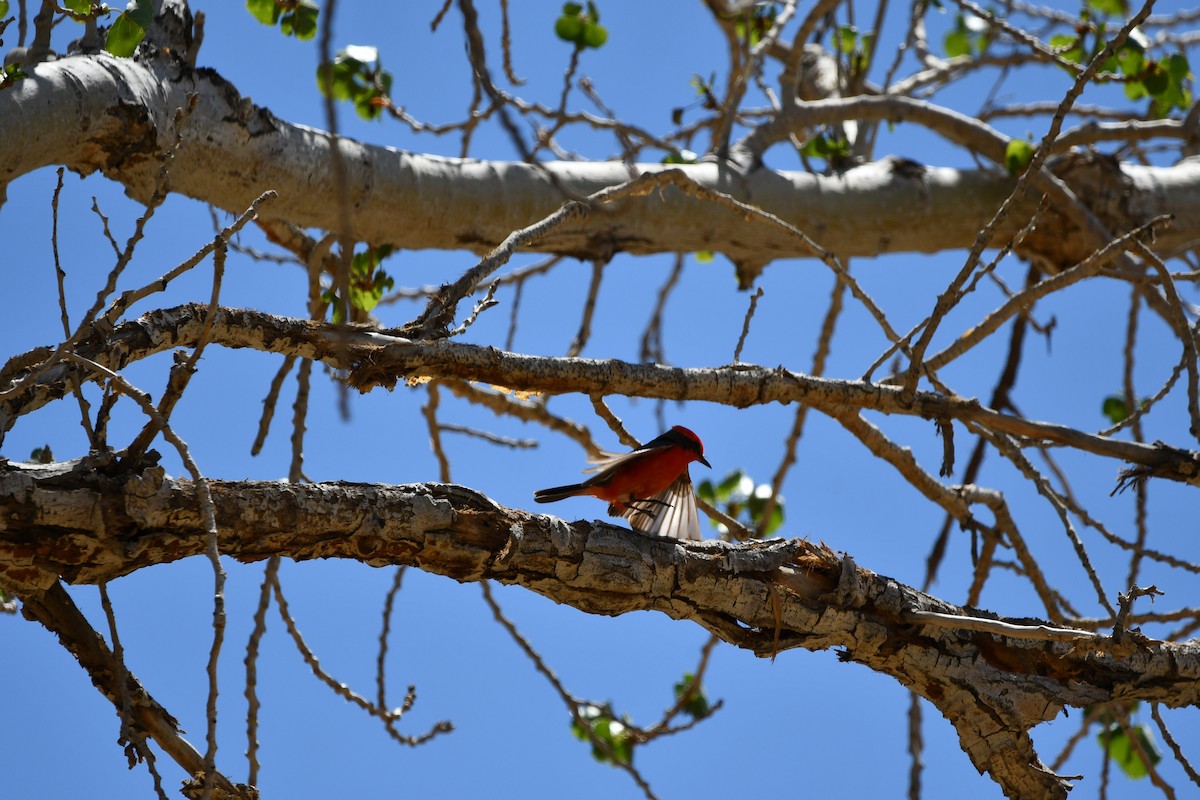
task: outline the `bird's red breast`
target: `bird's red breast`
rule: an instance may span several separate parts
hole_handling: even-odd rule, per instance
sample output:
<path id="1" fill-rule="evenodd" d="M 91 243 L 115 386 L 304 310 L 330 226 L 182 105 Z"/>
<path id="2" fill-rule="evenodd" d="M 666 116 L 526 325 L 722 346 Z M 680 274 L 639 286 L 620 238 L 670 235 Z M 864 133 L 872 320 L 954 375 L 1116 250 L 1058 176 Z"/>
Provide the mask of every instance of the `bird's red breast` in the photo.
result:
<path id="1" fill-rule="evenodd" d="M 599 498 L 609 503 L 609 513 L 626 517 L 637 530 L 689 539 L 701 539 L 695 497 L 687 467 L 693 460 L 710 466 L 703 454 L 703 446 L 698 436 L 684 426 L 675 427 L 634 451 L 621 455 L 605 454 L 589 471 L 597 473 L 582 483 L 535 491 L 536 502 L 552 502 L 573 496 L 585 495 Z"/>

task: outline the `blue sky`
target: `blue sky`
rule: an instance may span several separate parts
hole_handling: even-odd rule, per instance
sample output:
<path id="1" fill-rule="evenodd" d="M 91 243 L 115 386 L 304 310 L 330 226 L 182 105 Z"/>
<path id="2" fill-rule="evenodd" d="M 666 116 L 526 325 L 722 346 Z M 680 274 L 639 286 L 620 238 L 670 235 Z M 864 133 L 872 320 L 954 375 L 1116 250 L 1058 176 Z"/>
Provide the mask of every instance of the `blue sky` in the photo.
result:
<path id="1" fill-rule="evenodd" d="M 315 682 L 272 609 L 259 672 L 264 797 L 517 796 L 638 797 L 626 774 L 596 763 L 571 733 L 563 704 L 492 618 L 478 588 L 409 570 L 395 613 L 388 672 L 394 703 L 415 683 L 419 700 L 400 728 L 414 735 L 447 718 L 457 730 L 413 751 L 397 747 L 377 724 Z M 726 707 L 699 728 L 639 750 L 636 763 L 661 798 L 763 793 L 897 797 L 907 784 L 907 692 L 891 680 L 822 652 L 791 651 L 769 662 L 722 644 L 713 655 L 705 690 Z M 9 667 L 2 696 L 11 728 L 0 767 L 13 797 L 142 796 L 152 791 L 144 768 L 126 771 L 114 711 L 49 634 L 19 619 L 0 619 Z M 853 555 L 859 565 L 917 586 L 943 516 L 830 420 L 812 413 L 785 494 L 788 536 L 807 536 Z M 612 705 L 648 725 L 671 703 L 671 686 L 696 663 L 705 632 L 652 613 L 593 618 L 520 589 L 496 587 L 498 600 L 575 695 Z M 694 102 L 689 78 L 718 69 L 723 43 L 700 7 L 681 3 L 605 4 L 609 44 L 584 56 L 581 68 L 616 112 L 656 132 L 670 128 L 670 108 Z M 204 730 L 204 665 L 211 634 L 211 570 L 204 559 L 141 571 L 110 586 L 130 667 L 200 745 Z M 1095 282 L 1038 307 L 1037 319 L 1059 321 L 1050 343 L 1031 335 L 1014 399 L 1028 416 L 1099 431 L 1101 398 L 1118 390 L 1128 287 Z M 349 421 L 337 416 L 338 390 L 316 371 L 305 470 L 311 479 L 401 483 L 437 479 L 418 389 L 353 396 Z M 174 418 L 202 470 L 211 477 L 277 479 L 287 475 L 289 386 L 263 455 L 249 456 L 261 401 L 279 358 L 211 348 Z M 457 11 L 430 35 L 436 2 L 373 9 L 341 2 L 334 42 L 377 45 L 395 78 L 394 99 L 420 120 L 445 123 L 464 114 L 468 79 Z M 381 607 L 394 573 L 350 563 L 284 563 L 281 578 L 297 621 L 326 670 L 370 697 Z M 285 121 L 326 127 L 313 79 L 317 45 L 289 40 L 253 21 L 239 3 L 207 4 L 207 36 L 199 59 Z M 51 169 L 14 182 L 0 216 L 8 248 L 10 307 L 0 327 L 7 356 L 61 338 L 50 248 L 48 207 L 55 180 Z M 536 451 L 505 451 L 447 433 L 454 479 L 510 506 L 530 508 L 534 489 L 574 480 L 585 459 L 578 446 L 461 403 L 442 392 L 442 421 L 540 441 Z M 748 302 L 723 257 L 703 264 L 691 257 L 668 308 L 664 351 L 677 366 L 729 364 Z M 770 265 L 743 361 L 807 371 L 833 278 L 820 262 L 794 260 Z M 665 407 L 663 417 L 701 433 L 715 479 L 741 467 L 762 482 L 774 472 L 794 409 L 775 406 L 743 410 L 695 404 Z M 89 208 L 94 194 L 122 241 L 140 211 L 101 177 L 66 176 L 60 244 L 74 317 L 90 304 L 112 261 Z M 673 257 L 618 258 L 607 269 L 587 357 L 636 360 L 640 338 Z M 221 671 L 221 766 L 236 780 L 245 775 L 244 650 L 263 570 L 227 561 L 229 624 Z M 852 265 L 858 277 L 902 331 L 924 316 L 962 261 L 962 254 L 904 255 Z M 1086 615 L 1097 605 L 1053 510 L 991 454 L 979 482 L 1004 491 L 1032 548 Z M 527 285 L 514 350 L 560 356 L 574 337 L 591 269 L 569 262 Z M 570 50 L 550 33 L 560 3 L 527 1 L 514 16 L 515 70 L 529 82 L 519 93 L 552 105 Z M 173 196 L 155 219 L 122 288 L 150 281 L 194 252 L 213 234 L 207 207 Z M 975 774 L 948 723 L 925 705 L 925 798 L 1000 797 L 994 783 Z M 298 267 L 231 258 L 222 302 L 303 317 L 305 283 Z M 74 403 L 59 403 L 18 422 L 0 454 L 18 460 L 45 443 L 63 460 L 87 452 Z M 1063 453 L 1059 456 L 1081 501 L 1122 535 L 1132 535 L 1132 498 L 1108 496 L 1120 464 Z M 1180 485 L 1150 486 L 1151 545 L 1193 560 L 1196 500 Z M 835 341 L 827 375 L 856 380 L 886 344 L 863 309 L 850 302 Z M 476 263 L 469 253 L 405 252 L 388 262 L 399 285 L 442 283 Z M 416 152 L 457 155 L 457 138 L 416 137 L 396 123 L 361 123 L 346 106 L 339 117 L 347 135 Z M 877 155 L 895 153 L 937 166 L 972 166 L 971 156 L 909 125 L 887 133 Z M 1005 350 L 1002 336 L 943 374 L 961 394 L 988 398 Z M 1159 321 L 1146 314 L 1136 384 L 1151 394 L 1179 357 Z M 935 472 L 942 446 L 925 420 L 870 417 Z M 1038 615 L 1042 609 L 1026 584 L 1003 573 L 989 583 L 982 605 L 1005 616 Z M 962 535 L 954 537 L 934 595 L 962 603 L 970 577 L 969 549 Z M 1186 411 L 1177 391 L 1148 421 L 1146 437 L 1188 447 Z M 210 261 L 136 311 L 208 298 Z M 985 286 L 947 320 L 939 341 L 948 341 L 1000 301 L 997 290 Z M 612 408 L 643 441 L 659 433 L 655 402 L 612 399 Z M 1196 578 L 1146 566 L 1145 579 L 1167 592 L 1165 607 L 1190 606 Z M 503 344 L 512 294 L 500 293 L 501 306 L 483 315 L 466 340 Z M 588 424 L 605 446 L 618 447 L 585 398 L 561 396 L 550 408 Z M 1123 589 L 1124 561 L 1083 532 L 1110 593 Z M 1087 775 L 1075 793 L 1094 794 L 1100 749 L 1086 741 L 1063 772 Z M 1068 86 L 1065 74 L 1047 71 L 1006 91 L 1057 100 Z M 1077 727 L 1078 709 L 1035 734 L 1047 762 Z M 170 362 L 167 356 L 125 370 L 128 379 L 157 396 Z M 478 134 L 473 157 L 513 159 L 505 134 L 491 125 Z M 991 84 L 983 80 L 938 98 L 970 114 Z M 614 142 L 580 133 L 564 143 L 589 158 L 611 155 Z M 139 415 L 119 406 L 109 440 L 121 445 L 142 425 Z M 599 503 L 578 498 L 547 509 L 567 519 L 600 517 Z M 1200 739 L 1192 711 L 1167 715 L 1184 748 Z M 71 590 L 97 626 L 103 623 L 94 586 Z M 481 8 L 494 70 L 500 63 L 494 8 Z M 1110 797 L 1146 797 L 1151 787 L 1116 776 Z M 1001 127 L 1009 135 L 1041 137 L 1046 120 L 1020 120 Z M 404 302 L 379 311 L 387 325 L 409 320 L 420 307 Z M 1009 285 L 1019 285 L 1027 268 L 1014 259 L 999 268 Z M 767 164 L 792 169 L 787 153 L 776 147 Z M 180 475 L 178 461 L 160 444 L 168 470 Z M 1181 786 L 1179 768 L 1164 763 L 1164 774 Z M 971 444 L 959 428 L 960 466 Z M 180 775 L 163 764 L 169 791 Z M 946 19 L 930 12 L 932 36 Z"/>

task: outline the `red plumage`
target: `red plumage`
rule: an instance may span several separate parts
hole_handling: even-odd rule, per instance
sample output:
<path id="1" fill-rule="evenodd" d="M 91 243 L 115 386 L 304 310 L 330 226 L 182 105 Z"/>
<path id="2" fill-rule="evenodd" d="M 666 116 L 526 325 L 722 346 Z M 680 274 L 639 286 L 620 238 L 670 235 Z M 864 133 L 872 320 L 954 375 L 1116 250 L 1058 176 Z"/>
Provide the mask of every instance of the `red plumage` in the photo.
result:
<path id="1" fill-rule="evenodd" d="M 710 466 L 703 454 L 703 444 L 697 435 L 683 426 L 674 426 L 670 430 L 639 448 L 625 454 L 605 454 L 587 471 L 597 473 L 582 483 L 549 488 L 535 492 L 534 499 L 540 503 L 553 502 L 574 496 L 592 496 L 609 502 L 609 514 L 626 517 L 635 529 L 655 534 L 697 540 L 701 538 L 695 495 L 687 466 L 694 461 Z"/>

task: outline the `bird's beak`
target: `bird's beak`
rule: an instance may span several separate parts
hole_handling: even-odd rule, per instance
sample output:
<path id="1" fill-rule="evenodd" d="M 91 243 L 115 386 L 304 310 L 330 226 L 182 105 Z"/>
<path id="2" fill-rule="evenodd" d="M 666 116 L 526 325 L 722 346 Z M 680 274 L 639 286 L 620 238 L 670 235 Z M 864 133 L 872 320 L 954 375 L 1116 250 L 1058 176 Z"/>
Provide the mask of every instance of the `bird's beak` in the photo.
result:
<path id="1" fill-rule="evenodd" d="M 705 466 L 711 468 L 711 466 L 707 460 L 702 456 L 698 456 L 696 460 L 697 460 Z"/>

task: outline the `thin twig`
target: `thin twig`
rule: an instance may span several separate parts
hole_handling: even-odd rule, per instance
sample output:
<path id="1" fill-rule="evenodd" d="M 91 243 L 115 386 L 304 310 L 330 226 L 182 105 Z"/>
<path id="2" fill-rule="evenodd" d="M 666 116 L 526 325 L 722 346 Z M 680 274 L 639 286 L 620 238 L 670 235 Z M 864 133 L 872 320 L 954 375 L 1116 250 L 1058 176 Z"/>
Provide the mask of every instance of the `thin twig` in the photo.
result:
<path id="1" fill-rule="evenodd" d="M 129 690 L 123 647 L 120 641 L 113 606 L 107 590 L 107 582 L 101 582 L 98 586 L 101 603 L 109 629 L 112 657 L 118 671 L 115 677 L 120 689 L 120 699 L 118 714 L 121 721 L 121 729 L 120 740 L 135 752 L 138 760 L 145 761 L 148 770 L 151 774 L 155 791 L 160 800 L 168 800 L 156 764 L 156 759 L 152 750 L 146 744 L 145 737 L 133 718 L 132 700 Z M 133 767 L 133 759 L 130 755 L 130 767 Z"/>
<path id="2" fill-rule="evenodd" d="M 762 297 L 764 292 L 763 288 L 759 286 L 751 297 L 744 320 L 742 329 L 733 356 L 733 363 L 740 363 L 742 350 L 749 332 L 751 321 L 756 311 L 758 300 Z"/>
<path id="3" fill-rule="evenodd" d="M 56 277 L 58 296 L 64 339 L 70 338 L 71 334 L 64 284 L 66 274 L 61 264 L 58 242 L 59 200 L 63 187 L 64 167 L 59 167 L 56 172 L 57 176 L 56 185 L 52 198 L 52 222 L 51 243 Z M 94 451 L 100 444 L 90 419 L 90 407 L 83 394 L 81 385 L 73 388 L 81 413 L 81 423 L 86 433 L 90 446 Z"/>
<path id="4" fill-rule="evenodd" d="M 218 682 L 217 667 L 226 624 L 224 587 L 226 576 L 220 563 L 216 514 L 207 480 L 196 465 L 185 442 L 179 438 L 145 393 L 128 383 L 122 376 L 95 362 L 73 353 L 66 353 L 66 359 L 92 370 L 105 377 L 113 387 L 132 399 L 155 421 L 167 441 L 174 446 L 194 482 L 198 501 L 207 531 L 208 546 L 206 552 L 214 572 L 213 642 L 211 646 L 206 670 L 208 678 L 208 695 L 206 707 L 207 735 L 202 796 L 207 800 L 213 791 L 217 774 L 215 766 L 217 747 L 217 712 Z"/>
<path id="5" fill-rule="evenodd" d="M 1165 741 L 1175 757 L 1191 781 L 1200 787 L 1200 776 L 1184 755 L 1179 745 L 1171 734 L 1162 718 L 1159 708 L 1160 703 L 1150 703 L 1151 715 Z"/>
<path id="6" fill-rule="evenodd" d="M 569 358 L 577 357 L 586 345 L 591 335 L 591 327 L 599 291 L 601 286 L 606 261 L 602 259 L 594 259 L 592 263 L 592 272 L 578 330 L 567 350 L 566 355 Z"/>
<path id="7" fill-rule="evenodd" d="M 451 466 L 443 447 L 440 434 L 441 428 L 437 419 L 437 411 L 439 403 L 438 385 L 436 381 L 432 381 L 427 384 L 428 401 L 422 406 L 422 412 L 426 419 L 430 440 L 430 445 L 439 465 L 439 480 L 444 483 L 449 483 L 451 479 Z"/>
<path id="8" fill-rule="evenodd" d="M 244 663 L 246 670 L 246 680 L 244 692 L 248 704 L 247 715 L 247 735 L 248 785 L 257 786 L 260 763 L 258 759 L 259 740 L 258 735 L 260 702 L 257 695 L 257 667 L 260 643 L 266 631 L 266 616 L 270 603 L 272 582 L 279 569 L 280 559 L 277 555 L 268 559 L 260 589 L 259 601 L 255 611 L 253 627 L 247 645 Z"/>
<path id="9" fill-rule="evenodd" d="M 440 734 L 448 732 L 453 728 L 446 722 L 439 722 L 423 734 L 414 737 L 400 734 L 386 723 L 397 721 L 402 715 L 399 709 L 391 710 L 378 706 L 352 690 L 347 685 L 336 680 L 324 670 L 298 630 L 282 591 L 281 583 L 277 574 L 272 579 L 272 587 L 274 598 L 289 634 L 305 662 L 320 681 L 328 686 L 334 693 L 384 722 L 386 728 L 393 739 L 402 744 L 409 746 L 419 745 Z"/>
<path id="10" fill-rule="evenodd" d="M 576 724 L 577 728 L 585 733 L 593 747 L 605 754 L 611 763 L 627 772 L 649 800 L 658 800 L 651 788 L 635 767 L 615 754 L 609 742 L 596 735 L 588 721 L 582 715 L 580 710 L 583 703 L 568 692 L 556 675 L 546 664 L 540 655 L 520 632 L 512 621 L 505 616 L 491 593 L 491 581 L 484 580 L 479 583 L 485 600 L 497 621 L 532 662 L 537 670 L 545 677 L 563 701 Z"/>

